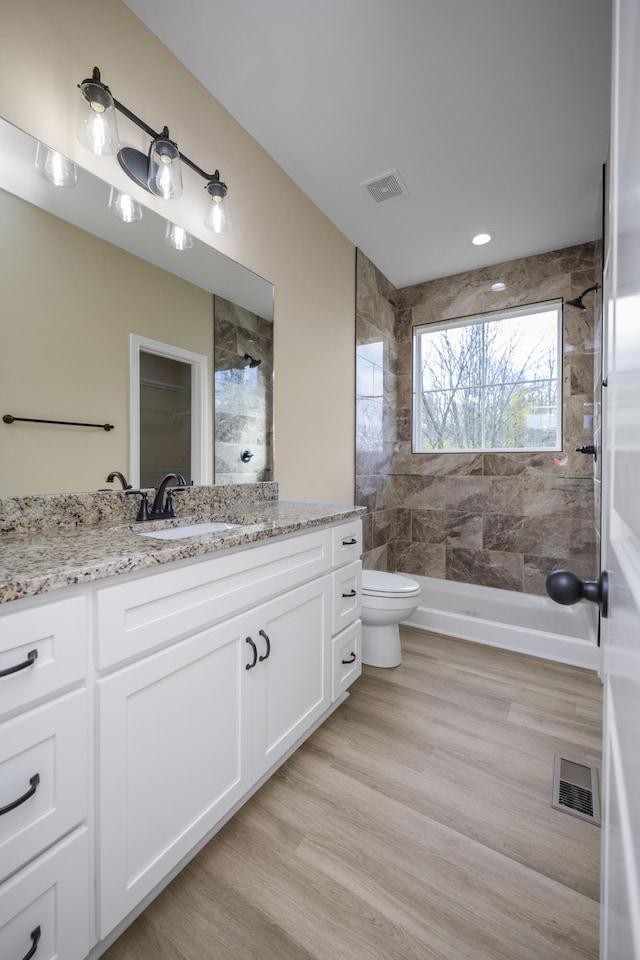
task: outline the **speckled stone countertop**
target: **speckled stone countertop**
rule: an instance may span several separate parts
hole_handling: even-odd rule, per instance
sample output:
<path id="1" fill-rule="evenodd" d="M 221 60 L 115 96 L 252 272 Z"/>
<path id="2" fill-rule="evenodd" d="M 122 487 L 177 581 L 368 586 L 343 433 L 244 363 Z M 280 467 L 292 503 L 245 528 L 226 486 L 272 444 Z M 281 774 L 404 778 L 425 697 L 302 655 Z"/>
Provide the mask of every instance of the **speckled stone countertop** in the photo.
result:
<path id="1" fill-rule="evenodd" d="M 243 547 L 270 539 L 361 516 L 365 508 L 341 504 L 267 499 L 250 502 L 244 498 L 230 499 L 225 503 L 190 504 L 188 513 L 184 501 L 176 508 L 180 515 L 174 520 L 154 521 L 142 523 L 103 520 L 89 524 L 80 521 L 70 522 L 23 524 L 0 534 L 0 603 L 54 591 L 75 584 L 86 583 L 179 560 L 194 558 L 228 549 Z M 212 520 L 243 524 L 240 529 L 170 540 L 149 538 L 140 535 L 154 530 Z"/>

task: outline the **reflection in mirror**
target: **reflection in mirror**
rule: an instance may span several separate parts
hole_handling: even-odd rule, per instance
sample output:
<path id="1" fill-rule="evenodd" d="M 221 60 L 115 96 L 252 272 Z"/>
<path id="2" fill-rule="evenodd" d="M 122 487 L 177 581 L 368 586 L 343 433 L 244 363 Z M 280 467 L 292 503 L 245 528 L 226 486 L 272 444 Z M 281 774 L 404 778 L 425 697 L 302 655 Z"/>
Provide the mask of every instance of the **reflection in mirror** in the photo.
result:
<path id="1" fill-rule="evenodd" d="M 3 309 L 3 348 L 0 355 L 0 415 L 30 418 L 115 424 L 109 433 L 92 427 L 0 422 L 2 453 L 0 461 L 0 496 L 98 490 L 113 469 L 129 475 L 129 334 L 160 340 L 205 355 L 213 371 L 213 304 L 214 293 L 255 318 L 255 334 L 262 337 L 273 324 L 273 285 L 196 239 L 191 249 L 177 250 L 165 243 L 166 220 L 145 207 L 141 221 L 126 224 L 108 212 L 110 185 L 78 167 L 78 185 L 62 191 L 35 174 L 36 141 L 0 119 L 0 229 L 0 263 Z M 271 363 L 254 385 L 263 392 L 257 408 L 264 409 L 263 441 L 254 433 L 242 437 L 245 447 L 255 445 L 263 476 L 272 478 L 271 445 Z M 240 460 L 238 470 L 222 472 L 215 482 L 254 480 L 257 471 Z M 210 435 L 203 478 L 213 483 L 214 442 Z M 226 382 L 218 383 L 217 404 L 233 417 L 233 401 L 225 399 Z M 213 384 L 208 383 L 209 405 L 213 407 Z"/>
<path id="2" fill-rule="evenodd" d="M 273 323 L 219 296 L 214 296 L 215 423 L 215 475 L 219 483 L 260 482 L 273 479 L 272 460 L 272 419 Z"/>

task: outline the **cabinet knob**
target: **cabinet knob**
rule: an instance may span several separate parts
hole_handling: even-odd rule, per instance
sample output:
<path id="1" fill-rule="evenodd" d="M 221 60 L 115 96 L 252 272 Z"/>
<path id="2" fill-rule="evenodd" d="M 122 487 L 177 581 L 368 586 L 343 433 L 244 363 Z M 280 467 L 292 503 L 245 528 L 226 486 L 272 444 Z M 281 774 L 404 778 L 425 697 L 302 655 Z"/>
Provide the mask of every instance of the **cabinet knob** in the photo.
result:
<path id="1" fill-rule="evenodd" d="M 38 655 L 38 650 L 32 650 L 27 654 L 27 658 L 23 661 L 13 666 L 0 671 L 0 677 L 4 677 L 22 670 L 33 665 Z"/>
<path id="2" fill-rule="evenodd" d="M 246 637 L 246 642 L 251 646 L 253 654 L 253 658 L 252 662 L 245 665 L 245 669 L 249 670 L 256 666 L 258 659 L 258 655 L 257 648 L 251 637 Z"/>
<path id="3" fill-rule="evenodd" d="M 30 788 L 23 795 L 0 809 L 0 816 L 4 815 L 22 804 L 35 794 L 41 778 L 37 772 L 35 775 L 30 778 Z"/>
<path id="4" fill-rule="evenodd" d="M 343 665 L 347 665 L 355 662 L 356 658 L 356 654 L 354 650 L 349 658 L 345 659 L 342 659 L 342 663 Z"/>
<path id="5" fill-rule="evenodd" d="M 38 948 L 38 944 L 41 936 L 41 929 L 39 925 L 31 932 L 30 937 L 32 941 L 32 946 L 22 960 L 30 960 L 35 954 Z"/>

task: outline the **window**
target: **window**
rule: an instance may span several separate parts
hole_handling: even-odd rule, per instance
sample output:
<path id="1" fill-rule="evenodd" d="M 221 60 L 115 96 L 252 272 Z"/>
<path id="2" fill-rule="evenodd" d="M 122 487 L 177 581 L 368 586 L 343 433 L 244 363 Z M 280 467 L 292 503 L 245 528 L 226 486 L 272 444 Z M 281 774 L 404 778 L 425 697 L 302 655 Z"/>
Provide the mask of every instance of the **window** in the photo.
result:
<path id="1" fill-rule="evenodd" d="M 413 419 L 413 452 L 510 451 L 561 450 L 561 372 L 562 303 L 558 300 L 414 328 L 413 351 L 414 396 Z"/>

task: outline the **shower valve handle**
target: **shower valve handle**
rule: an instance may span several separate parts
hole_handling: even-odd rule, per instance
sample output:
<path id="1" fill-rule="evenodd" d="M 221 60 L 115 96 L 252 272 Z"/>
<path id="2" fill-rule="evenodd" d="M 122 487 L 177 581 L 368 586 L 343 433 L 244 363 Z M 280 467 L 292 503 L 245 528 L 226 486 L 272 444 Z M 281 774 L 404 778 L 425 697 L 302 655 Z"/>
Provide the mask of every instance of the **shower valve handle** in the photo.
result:
<path id="1" fill-rule="evenodd" d="M 594 581 L 583 581 L 576 575 L 568 570 L 554 570 L 547 578 L 546 583 L 547 594 L 556 602 L 565 605 L 573 605 L 583 598 L 596 603 L 600 606 L 602 616 L 606 619 L 608 612 L 608 575 L 606 571 L 602 572 L 598 580 Z"/>

